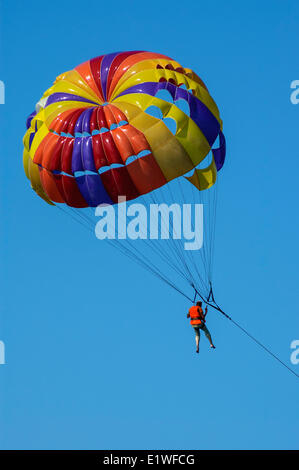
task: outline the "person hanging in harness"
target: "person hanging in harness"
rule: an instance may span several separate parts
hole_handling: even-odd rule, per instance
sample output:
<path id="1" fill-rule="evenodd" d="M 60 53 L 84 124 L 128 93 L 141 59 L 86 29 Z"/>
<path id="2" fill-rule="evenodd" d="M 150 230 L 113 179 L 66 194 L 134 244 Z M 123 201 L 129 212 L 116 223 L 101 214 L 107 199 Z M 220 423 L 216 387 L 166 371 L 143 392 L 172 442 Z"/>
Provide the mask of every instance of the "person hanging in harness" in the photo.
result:
<path id="1" fill-rule="evenodd" d="M 203 314 L 202 303 L 203 302 L 199 301 L 195 305 L 190 308 L 186 318 L 190 318 L 190 323 L 193 328 L 195 333 L 196 347 L 196 353 L 200 353 L 199 352 L 200 330 L 204 331 L 205 334 L 210 343 L 211 348 L 215 349 L 210 333 L 208 329 L 205 324 L 205 320 L 208 310 L 207 305 Z"/>

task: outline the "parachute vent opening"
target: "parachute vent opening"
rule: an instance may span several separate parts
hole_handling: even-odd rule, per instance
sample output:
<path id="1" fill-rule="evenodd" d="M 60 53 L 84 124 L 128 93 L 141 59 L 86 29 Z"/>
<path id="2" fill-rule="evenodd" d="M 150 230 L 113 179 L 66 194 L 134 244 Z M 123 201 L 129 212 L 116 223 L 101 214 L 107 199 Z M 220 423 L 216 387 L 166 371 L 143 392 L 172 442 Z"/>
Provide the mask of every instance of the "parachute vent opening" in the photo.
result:
<path id="1" fill-rule="evenodd" d="M 144 111 L 149 115 L 158 119 L 163 119 L 163 114 L 161 110 L 158 106 L 151 105 Z"/>
<path id="2" fill-rule="evenodd" d="M 75 171 L 74 174 L 75 178 L 82 177 L 80 176 L 92 175 L 97 174 L 96 172 L 89 170 L 86 170 L 82 171 Z"/>
<path id="3" fill-rule="evenodd" d="M 184 177 L 188 179 L 189 178 L 191 178 L 194 174 L 196 170 L 203 170 L 209 167 L 211 164 L 213 160 L 213 155 L 211 151 L 210 151 L 204 159 L 197 165 L 191 170 L 184 174 Z"/>
<path id="4" fill-rule="evenodd" d="M 172 118 L 167 118 L 163 119 L 164 124 L 166 125 L 168 129 L 172 132 L 173 135 L 175 135 L 177 130 L 177 125 L 176 121 Z"/>
<path id="5" fill-rule="evenodd" d="M 155 95 L 156 98 L 160 99 L 169 103 L 174 104 L 174 102 L 173 98 L 171 94 L 168 90 L 158 90 L 156 94 Z"/>
<path id="6" fill-rule="evenodd" d="M 156 118 L 162 120 L 167 127 L 173 135 L 176 135 L 177 127 L 177 123 L 174 118 L 168 117 L 164 118 L 161 109 L 156 106 L 152 105 L 146 109 L 145 112 L 151 116 Z"/>
<path id="7" fill-rule="evenodd" d="M 156 67 L 156 69 L 165 70 L 163 69 L 170 70 L 171 70 L 178 73 L 188 76 L 192 76 L 193 75 L 188 72 L 187 74 L 184 68 L 179 66 L 175 68 L 171 63 L 169 63 L 164 66 L 163 66 L 159 64 Z M 161 80 L 159 81 L 163 81 L 165 80 Z"/>
<path id="8" fill-rule="evenodd" d="M 220 146 L 220 139 L 219 134 L 213 144 L 212 148 L 215 149 L 219 148 Z"/>
<path id="9" fill-rule="evenodd" d="M 150 150 L 141 150 L 143 151 L 139 152 L 137 156 L 139 157 L 137 158 L 141 158 L 152 153 L 151 152 Z"/>
<path id="10" fill-rule="evenodd" d="M 102 127 L 98 129 L 94 129 L 91 133 L 86 131 L 81 132 L 77 131 L 73 134 L 67 132 L 67 133 L 62 131 L 60 132 L 55 131 L 52 127 L 48 131 L 58 136 L 61 136 L 70 138 L 74 138 L 89 137 L 95 135 L 102 134 L 125 126 L 128 125 L 128 121 L 123 120 L 118 123 L 112 123 L 109 130 L 107 127 Z"/>
<path id="11" fill-rule="evenodd" d="M 99 174 L 102 174 L 112 169 L 123 167 L 125 165 L 118 163 L 113 163 L 110 165 L 106 165 L 99 168 L 98 171 Z"/>
<path id="12" fill-rule="evenodd" d="M 159 90 L 155 95 L 155 97 L 171 104 L 176 106 L 178 108 L 188 116 L 190 116 L 190 108 L 189 104 L 186 100 L 181 98 L 177 100 L 174 100 L 171 94 L 168 90 Z"/>
<path id="13" fill-rule="evenodd" d="M 189 104 L 186 100 L 180 99 L 176 101 L 175 104 L 179 109 L 187 115 L 190 116 L 190 108 Z"/>
<path id="14" fill-rule="evenodd" d="M 151 152 L 150 150 L 144 150 L 135 155 L 131 155 L 133 156 L 128 157 L 125 164 L 128 165 L 134 161 L 135 161 L 144 157 L 152 153 Z"/>
<path id="15" fill-rule="evenodd" d="M 103 126 L 100 130 L 100 134 L 104 133 L 109 132 L 109 129 L 104 127 Z"/>
<path id="16" fill-rule="evenodd" d="M 211 151 L 207 154 L 207 155 L 196 167 L 196 169 L 202 169 L 206 168 L 212 163 L 213 155 Z"/>

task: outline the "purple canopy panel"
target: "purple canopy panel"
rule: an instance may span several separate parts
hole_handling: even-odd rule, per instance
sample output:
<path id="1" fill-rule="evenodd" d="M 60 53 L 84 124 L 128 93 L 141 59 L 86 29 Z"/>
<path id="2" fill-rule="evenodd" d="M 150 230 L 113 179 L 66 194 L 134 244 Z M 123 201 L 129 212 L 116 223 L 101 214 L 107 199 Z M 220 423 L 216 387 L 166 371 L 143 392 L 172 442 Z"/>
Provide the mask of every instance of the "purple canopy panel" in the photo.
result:
<path id="1" fill-rule="evenodd" d="M 108 54 L 104 56 L 101 65 L 101 84 L 105 101 L 107 98 L 107 79 L 111 64 L 116 56 L 120 53 L 118 52 L 114 53 Z"/>
<path id="2" fill-rule="evenodd" d="M 89 108 L 82 112 L 82 132 L 86 132 L 90 134 L 90 120 L 92 113 L 95 108 L 93 107 L 91 108 Z"/>
<path id="3" fill-rule="evenodd" d="M 81 148 L 82 148 L 83 137 L 75 137 L 73 146 L 72 157 L 72 173 L 74 174 L 75 172 L 84 171 L 83 165 L 82 162 L 82 152 Z"/>
<path id="4" fill-rule="evenodd" d="M 81 96 L 68 93 L 54 93 L 48 97 L 47 102 L 47 106 L 53 103 L 59 102 L 62 101 L 74 101 L 85 102 L 97 105 L 99 104 L 95 102 Z"/>
<path id="5" fill-rule="evenodd" d="M 32 132 L 29 137 L 29 149 L 31 148 L 32 142 L 36 134 L 35 132 Z"/>
<path id="6" fill-rule="evenodd" d="M 82 166 L 85 171 L 92 171 L 96 173 L 97 173 L 94 160 L 92 144 L 92 138 L 91 136 L 87 136 L 82 138 L 81 151 L 81 156 Z"/>
<path id="7" fill-rule="evenodd" d="M 77 183 L 80 191 L 82 195 L 90 207 L 95 207 L 103 203 L 109 204 L 113 204 L 113 202 L 106 191 L 100 177 L 97 173 L 93 175 L 83 175 L 76 178 Z"/>
<path id="8" fill-rule="evenodd" d="M 27 129 L 30 127 L 31 123 L 32 120 L 35 115 L 37 114 L 36 111 L 33 111 L 28 117 L 26 121 L 26 125 Z"/>

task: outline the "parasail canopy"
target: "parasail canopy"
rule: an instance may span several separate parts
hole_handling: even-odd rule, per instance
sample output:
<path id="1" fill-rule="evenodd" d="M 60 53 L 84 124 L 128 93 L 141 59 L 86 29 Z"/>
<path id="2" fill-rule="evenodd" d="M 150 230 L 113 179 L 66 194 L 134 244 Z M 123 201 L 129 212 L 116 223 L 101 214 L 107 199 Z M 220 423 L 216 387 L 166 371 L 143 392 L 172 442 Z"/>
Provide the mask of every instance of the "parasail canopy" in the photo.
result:
<path id="1" fill-rule="evenodd" d="M 184 203 L 192 198 L 193 203 L 202 202 L 206 207 L 204 246 L 200 253 L 201 265 L 195 254 L 185 253 L 178 239 L 159 247 L 155 242 L 147 243 L 158 255 L 157 260 L 140 247 L 115 242 L 119 248 L 135 257 L 172 286 L 176 286 L 182 293 L 186 289 L 177 285 L 180 277 L 207 298 L 209 294 L 212 277 L 212 263 L 216 202 L 214 187 L 225 159 L 225 143 L 219 111 L 206 86 L 197 74 L 165 55 L 142 51 L 130 51 L 107 54 L 92 59 L 57 77 L 54 83 L 43 95 L 27 120 L 27 131 L 23 139 L 24 145 L 23 163 L 26 175 L 36 193 L 49 204 L 74 211 L 81 221 L 94 224 L 84 210 L 103 204 L 115 205 L 121 197 L 129 201 L 139 198 L 146 204 L 151 202 Z M 163 260 L 168 266 L 166 271 L 158 266 Z M 171 277 L 169 269 L 173 270 L 175 278 Z"/>
<path id="2" fill-rule="evenodd" d="M 189 172 L 200 164 L 210 151 L 219 135 L 220 147 L 214 150 L 212 160 L 207 168 L 196 170 L 188 179 L 200 190 L 207 189 L 215 183 L 217 175 L 223 164 L 225 155 L 225 141 L 221 130 L 222 124 L 218 109 L 201 79 L 192 71 L 183 67 L 177 62 L 164 55 L 147 52 L 135 51 L 109 54 L 92 59 L 57 77 L 53 85 L 46 91 L 27 121 L 28 129 L 24 138 L 24 168 L 34 190 L 49 203 L 63 203 L 76 208 L 94 207 L 102 203 L 116 203 L 119 196 L 126 196 L 128 201 L 152 191 Z M 164 122 L 168 119 L 173 119 L 176 128 L 173 134 Z M 161 112 L 160 118 L 151 115 L 146 111 L 153 106 Z M 168 91 L 171 102 L 159 98 L 159 91 Z M 188 114 L 180 109 L 180 104 L 186 104 Z"/>

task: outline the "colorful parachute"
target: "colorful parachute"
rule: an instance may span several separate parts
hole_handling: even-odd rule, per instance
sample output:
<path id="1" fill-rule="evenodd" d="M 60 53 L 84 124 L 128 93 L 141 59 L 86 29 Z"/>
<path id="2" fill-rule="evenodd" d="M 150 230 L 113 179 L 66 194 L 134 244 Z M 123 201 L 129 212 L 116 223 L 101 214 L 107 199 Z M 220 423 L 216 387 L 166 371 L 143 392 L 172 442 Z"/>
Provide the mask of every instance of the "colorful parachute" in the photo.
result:
<path id="1" fill-rule="evenodd" d="M 216 139 L 220 135 L 221 144 L 208 168 L 195 172 L 190 181 L 200 189 L 205 189 L 215 182 L 217 170 L 222 167 L 224 159 L 224 141 L 218 109 L 203 83 L 195 73 L 164 55 L 146 52 L 122 52 L 97 57 L 59 76 L 52 87 L 47 90 L 38 104 L 36 112 L 30 115 L 27 122 L 28 129 L 24 139 L 24 165 L 26 174 L 34 190 L 49 203 L 64 203 L 74 207 L 96 206 L 101 203 L 116 203 L 119 196 L 125 196 L 129 200 L 151 191 L 188 172 L 199 164 L 209 152 Z M 167 90 L 173 98 L 173 104 L 156 97 L 158 90 Z M 159 119 L 144 112 L 151 106 L 157 106 L 161 111 L 163 118 Z M 174 136 L 163 121 L 171 117 L 176 123 L 176 131 Z M 176 104 L 180 99 L 189 104 L 190 116 L 186 115 Z"/>
<path id="2" fill-rule="evenodd" d="M 198 191 L 207 190 L 216 183 L 217 173 L 223 165 L 225 157 L 225 143 L 219 111 L 202 80 L 192 70 L 182 67 L 179 63 L 164 55 L 142 51 L 132 51 L 108 54 L 92 59 L 57 77 L 53 85 L 44 94 L 27 120 L 27 131 L 24 137 L 24 152 L 23 159 L 25 172 L 35 192 L 49 204 L 64 205 L 80 209 L 97 206 L 102 203 L 113 204 L 118 202 L 118 196 L 125 196 L 128 201 L 150 193 L 154 195 L 157 189 L 170 184 L 174 180 L 189 180 Z M 202 168 L 202 163 L 208 155 L 212 155 L 207 165 Z M 212 148 L 217 141 L 218 148 Z M 207 287 L 211 281 L 208 275 Z"/>

